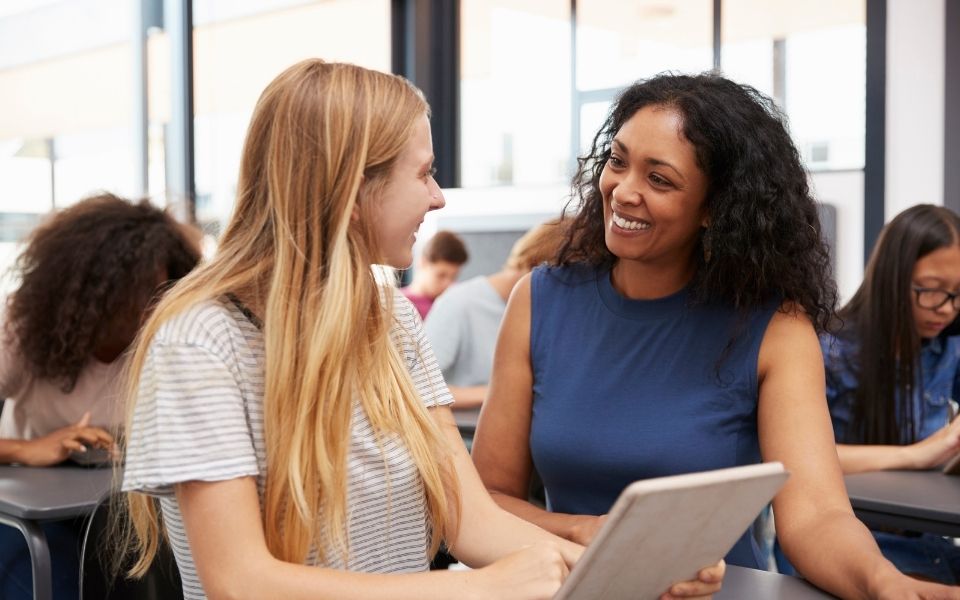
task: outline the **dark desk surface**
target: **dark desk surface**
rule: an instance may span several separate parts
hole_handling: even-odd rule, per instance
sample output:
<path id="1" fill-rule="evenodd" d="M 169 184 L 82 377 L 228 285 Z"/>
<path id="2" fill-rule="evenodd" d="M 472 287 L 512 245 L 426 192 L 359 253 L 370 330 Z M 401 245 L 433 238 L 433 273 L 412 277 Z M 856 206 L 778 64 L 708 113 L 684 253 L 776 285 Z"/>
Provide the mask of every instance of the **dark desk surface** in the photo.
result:
<path id="1" fill-rule="evenodd" d="M 472 436 L 475 432 L 480 410 L 480 408 L 472 408 L 470 409 L 453 409 L 453 413 L 457 424 L 461 434 Z"/>
<path id="2" fill-rule="evenodd" d="M 845 476 L 845 481 L 852 506 L 857 514 L 868 526 L 904 529 L 950 536 L 960 536 L 960 476 L 944 476 L 939 470 L 927 471 L 880 471 Z"/>
<path id="3" fill-rule="evenodd" d="M 776 600 L 821 600 L 835 597 L 822 591 L 800 578 L 752 569 L 728 565 L 722 588 L 720 592 L 713 596 L 718 600 L 736 600 L 753 599 Z"/>
<path id="4" fill-rule="evenodd" d="M 0 466 L 0 513 L 22 519 L 45 520 L 74 517 L 91 512 L 102 498 L 106 497 L 112 482 L 113 472 L 112 468 L 49 467 L 45 468 L 14 466 Z"/>

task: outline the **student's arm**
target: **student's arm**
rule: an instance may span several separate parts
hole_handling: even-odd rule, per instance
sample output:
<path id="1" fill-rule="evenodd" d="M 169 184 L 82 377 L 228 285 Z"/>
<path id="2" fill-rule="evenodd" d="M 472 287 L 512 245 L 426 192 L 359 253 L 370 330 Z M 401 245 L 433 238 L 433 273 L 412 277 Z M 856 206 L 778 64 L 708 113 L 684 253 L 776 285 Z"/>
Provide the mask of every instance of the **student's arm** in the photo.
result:
<path id="1" fill-rule="evenodd" d="M 871 534 L 853 514 L 845 489 L 833 438 L 831 424 L 825 400 L 823 361 L 816 335 L 808 319 L 788 306 L 785 312 L 777 312 L 769 324 L 761 346 L 758 367 L 760 393 L 758 421 L 763 460 L 782 462 L 792 474 L 774 500 L 777 534 L 790 561 L 812 583 L 843 598 L 960 598 L 960 588 L 953 588 L 917 581 L 903 575 L 881 555 Z"/>
<path id="2" fill-rule="evenodd" d="M 530 275 L 522 278 L 512 292 L 499 333 L 489 393 L 482 410 L 472 450 L 472 456 L 482 482 L 496 503 L 505 510 L 558 536 L 582 544 L 589 543 L 601 526 L 605 517 L 552 513 L 535 506 L 527 501 L 527 493 L 532 467 L 529 445 L 533 379 L 529 351 L 530 323 Z M 711 594 L 719 590 L 725 567 L 722 562 L 717 566 L 706 568 L 698 574 L 699 580 L 676 584 L 670 591 L 677 597 L 695 597 Z M 467 467 L 458 467 L 462 479 Z M 511 522 L 503 520 L 505 527 L 512 527 Z M 468 480 L 465 490 L 473 486 Z M 470 534 L 468 529 L 460 535 Z"/>
<path id="3" fill-rule="evenodd" d="M 955 419 L 952 423 L 927 438 L 913 444 L 901 446 L 883 445 L 837 445 L 838 453 L 844 473 L 854 473 L 890 469 L 928 469 L 941 465 L 960 452 L 960 419 Z"/>
<path id="4" fill-rule="evenodd" d="M 469 409 L 481 406 L 487 394 L 488 386 L 483 385 L 473 386 L 451 386 L 448 387 L 454 399 L 456 409 Z"/>
<path id="5" fill-rule="evenodd" d="M 216 482 L 190 482 L 177 485 L 176 490 L 192 555 L 205 593 L 210 600 L 226 599 L 231 600 L 274 598 L 288 600 L 320 600 L 330 598 L 346 600 L 423 600 L 457 598 L 484 600 L 491 598 L 518 599 L 546 599 L 552 597 L 568 572 L 559 551 L 554 544 L 538 544 L 519 550 L 486 568 L 470 571 L 443 571 L 388 575 L 360 573 L 288 563 L 274 558 L 266 548 L 256 484 L 251 477 Z"/>
<path id="6" fill-rule="evenodd" d="M 30 466 L 49 466 L 57 464 L 67 459 L 71 452 L 86 452 L 87 446 L 108 449 L 113 447 L 113 440 L 109 433 L 100 428 L 89 426 L 90 414 L 88 411 L 77 423 L 57 430 L 45 436 L 31 440 L 0 439 L 0 464 L 17 463 Z"/>

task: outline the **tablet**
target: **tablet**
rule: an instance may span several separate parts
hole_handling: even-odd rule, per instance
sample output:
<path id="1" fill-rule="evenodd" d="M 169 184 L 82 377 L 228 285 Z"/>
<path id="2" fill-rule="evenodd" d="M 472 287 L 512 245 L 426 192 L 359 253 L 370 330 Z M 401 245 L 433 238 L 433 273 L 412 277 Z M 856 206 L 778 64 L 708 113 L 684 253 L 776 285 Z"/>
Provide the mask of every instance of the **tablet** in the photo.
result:
<path id="1" fill-rule="evenodd" d="M 655 600 L 675 582 L 694 579 L 700 569 L 714 564 L 724 557 L 784 483 L 789 475 L 780 462 L 753 465 L 639 481 L 628 486 L 616 501 L 604 525 L 582 556 L 557 594 L 554 600 L 584 600 L 602 598 L 606 600 Z"/>
<path id="2" fill-rule="evenodd" d="M 942 470 L 944 474 L 953 475 L 960 475 L 960 453 L 958 453 L 945 464 Z"/>

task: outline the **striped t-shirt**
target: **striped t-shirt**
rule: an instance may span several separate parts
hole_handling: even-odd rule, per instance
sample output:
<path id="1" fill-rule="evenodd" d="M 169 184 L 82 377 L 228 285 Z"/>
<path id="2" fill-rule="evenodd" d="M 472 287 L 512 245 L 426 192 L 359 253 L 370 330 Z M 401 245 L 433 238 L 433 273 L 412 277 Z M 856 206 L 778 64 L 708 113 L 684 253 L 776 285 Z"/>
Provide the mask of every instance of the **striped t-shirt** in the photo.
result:
<path id="1" fill-rule="evenodd" d="M 123 490 L 144 492 L 159 498 L 164 525 L 179 567 L 186 599 L 197 600 L 206 597 L 198 579 L 173 486 L 186 481 L 219 481 L 248 476 L 255 477 L 262 504 L 266 469 L 263 404 L 264 384 L 264 340 L 260 329 L 232 302 L 225 298 L 201 303 L 163 324 L 151 342 L 141 375 L 136 406 L 128 438 Z M 428 570 L 430 531 L 422 482 L 407 448 L 394 436 L 386 436 L 380 445 L 358 401 L 354 403 L 351 439 L 347 457 L 349 473 L 347 538 L 351 554 L 345 563 L 333 548 L 326 547 L 327 567 L 366 572 L 407 572 Z M 400 293 L 395 291 L 393 337 L 399 345 L 415 387 L 427 407 L 453 403 L 414 308 Z M 307 564 L 319 564 L 313 552 Z"/>

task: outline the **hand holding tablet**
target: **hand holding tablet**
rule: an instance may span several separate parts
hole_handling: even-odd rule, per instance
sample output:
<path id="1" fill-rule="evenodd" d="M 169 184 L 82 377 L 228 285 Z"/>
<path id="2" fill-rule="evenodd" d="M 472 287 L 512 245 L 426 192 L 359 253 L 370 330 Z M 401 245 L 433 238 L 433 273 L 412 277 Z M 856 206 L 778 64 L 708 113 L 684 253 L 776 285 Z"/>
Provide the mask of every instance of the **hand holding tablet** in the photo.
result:
<path id="1" fill-rule="evenodd" d="M 574 600 L 600 598 L 611 600 L 656 599 L 675 582 L 695 579 L 702 568 L 717 563 L 729 550 L 785 482 L 788 475 L 781 463 L 775 462 L 639 481 L 627 487 L 616 502 L 603 526 L 557 594 L 556 600 Z"/>

